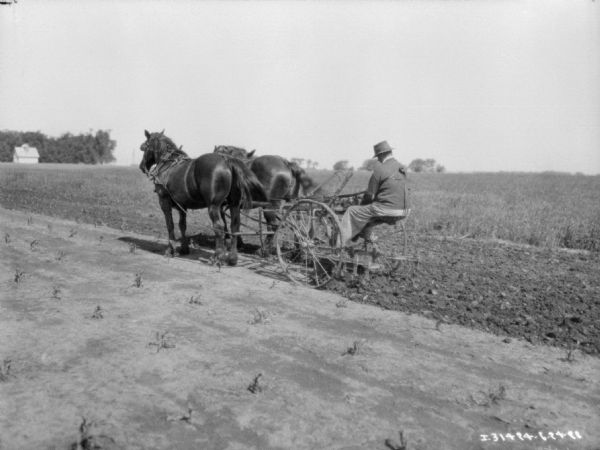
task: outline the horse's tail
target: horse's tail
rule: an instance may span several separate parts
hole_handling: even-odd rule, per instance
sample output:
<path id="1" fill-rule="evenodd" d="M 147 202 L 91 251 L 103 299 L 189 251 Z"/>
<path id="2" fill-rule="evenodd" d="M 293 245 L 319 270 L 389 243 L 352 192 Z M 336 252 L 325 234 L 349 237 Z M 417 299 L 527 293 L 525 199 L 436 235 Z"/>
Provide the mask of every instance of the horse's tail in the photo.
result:
<path id="1" fill-rule="evenodd" d="M 298 163 L 292 161 L 284 160 L 293 177 L 295 180 L 296 184 L 302 186 L 303 190 L 305 194 L 312 189 L 315 185 L 314 180 L 308 175 L 304 169 L 302 169 Z"/>
<path id="2" fill-rule="evenodd" d="M 244 162 L 236 158 L 230 157 L 225 157 L 226 164 L 232 173 L 232 192 L 230 198 L 233 193 L 233 197 L 228 200 L 233 204 L 238 202 L 244 210 L 252 207 L 252 201 L 266 202 L 268 199 L 264 188 L 254 173 L 248 167 Z"/>
<path id="3" fill-rule="evenodd" d="M 299 179 L 299 177 L 301 177 L 303 173 L 305 173 L 303 169 L 300 167 L 298 163 L 287 160 L 283 160 L 295 179 Z"/>

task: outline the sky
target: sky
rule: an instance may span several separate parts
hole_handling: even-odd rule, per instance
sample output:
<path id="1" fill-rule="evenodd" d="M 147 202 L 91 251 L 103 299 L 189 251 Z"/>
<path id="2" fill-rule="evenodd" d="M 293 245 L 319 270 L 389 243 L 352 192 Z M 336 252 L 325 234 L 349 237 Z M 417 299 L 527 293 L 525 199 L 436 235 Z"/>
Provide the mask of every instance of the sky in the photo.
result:
<path id="1" fill-rule="evenodd" d="M 20 0 L 15 5 L 0 5 L 0 130 L 39 131 L 51 136 L 104 129 L 117 141 L 116 164 L 139 164 L 144 131 L 162 131 L 192 157 L 212 151 L 214 145 L 234 145 L 257 150 L 257 154 L 272 154 L 309 159 L 328 169 L 338 160 L 348 160 L 357 167 L 373 154 L 373 145 L 385 139 L 393 146 L 396 158 L 406 164 L 416 158 L 433 158 L 451 172 L 490 171 L 557 171 L 600 174 L 600 0 L 477 1 L 473 0 L 387 1 L 202 1 Z"/>

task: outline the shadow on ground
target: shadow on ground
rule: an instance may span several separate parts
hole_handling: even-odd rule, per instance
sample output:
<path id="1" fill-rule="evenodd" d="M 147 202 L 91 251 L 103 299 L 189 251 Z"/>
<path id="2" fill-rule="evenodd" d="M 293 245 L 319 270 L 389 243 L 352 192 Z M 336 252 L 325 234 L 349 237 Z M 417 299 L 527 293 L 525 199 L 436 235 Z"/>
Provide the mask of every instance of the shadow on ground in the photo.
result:
<path id="1" fill-rule="evenodd" d="M 288 278 L 281 272 L 275 256 L 263 257 L 259 255 L 260 246 L 248 243 L 244 243 L 238 247 L 238 252 L 242 257 L 238 261 L 237 267 L 244 267 L 256 273 L 256 274 L 270 278 L 276 281 L 288 281 Z M 174 258 L 192 261 L 196 261 L 210 265 L 214 265 L 213 256 L 214 252 L 208 248 L 214 248 L 215 242 L 214 238 L 210 238 L 200 234 L 198 235 L 190 236 L 190 253 L 186 255 L 179 254 Z M 135 237 L 126 236 L 118 238 L 119 241 L 124 242 L 136 249 L 147 252 L 159 255 L 164 255 L 168 244 L 159 240 L 143 239 Z"/>

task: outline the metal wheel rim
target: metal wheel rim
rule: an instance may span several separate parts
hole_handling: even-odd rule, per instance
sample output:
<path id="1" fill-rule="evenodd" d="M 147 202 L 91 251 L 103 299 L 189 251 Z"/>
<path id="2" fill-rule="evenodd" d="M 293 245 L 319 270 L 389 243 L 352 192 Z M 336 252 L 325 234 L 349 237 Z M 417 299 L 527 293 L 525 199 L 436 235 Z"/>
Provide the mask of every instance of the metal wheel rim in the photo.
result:
<path id="1" fill-rule="evenodd" d="M 278 259 L 284 272 L 295 284 L 308 285 L 314 287 L 321 287 L 328 283 L 339 270 L 342 252 L 339 221 L 336 216 L 327 205 L 313 200 L 303 199 L 288 210 L 284 216 L 274 236 Z M 326 236 L 319 235 L 318 232 L 325 230 Z M 294 235 L 293 239 L 285 235 L 290 232 Z M 300 263 L 290 261 L 296 258 Z"/>

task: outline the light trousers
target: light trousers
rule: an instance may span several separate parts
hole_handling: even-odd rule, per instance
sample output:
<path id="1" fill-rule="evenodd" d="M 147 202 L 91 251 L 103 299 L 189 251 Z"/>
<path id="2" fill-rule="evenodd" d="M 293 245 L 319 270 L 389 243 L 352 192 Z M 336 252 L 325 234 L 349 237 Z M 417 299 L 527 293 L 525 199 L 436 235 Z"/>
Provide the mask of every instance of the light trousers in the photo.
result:
<path id="1" fill-rule="evenodd" d="M 368 205 L 356 205 L 348 207 L 341 220 L 341 227 L 342 241 L 344 246 L 349 245 L 350 240 L 361 232 L 371 219 L 379 217 L 403 217 L 408 216 L 410 209 L 389 209 L 377 203 L 373 203 Z"/>

